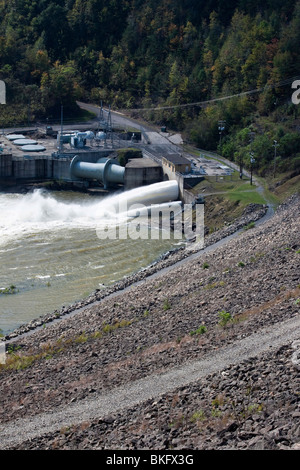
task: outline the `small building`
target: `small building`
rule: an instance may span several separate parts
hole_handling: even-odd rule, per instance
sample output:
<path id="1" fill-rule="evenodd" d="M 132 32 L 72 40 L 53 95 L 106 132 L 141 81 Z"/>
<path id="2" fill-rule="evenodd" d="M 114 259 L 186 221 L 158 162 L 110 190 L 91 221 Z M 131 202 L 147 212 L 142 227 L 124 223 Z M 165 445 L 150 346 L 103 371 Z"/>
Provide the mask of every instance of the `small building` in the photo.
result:
<path id="1" fill-rule="evenodd" d="M 191 172 L 191 161 L 179 154 L 171 154 L 163 157 L 162 158 L 162 165 L 164 174 L 168 176 L 169 178 L 173 179 L 176 172 L 177 173 L 186 174 Z"/>

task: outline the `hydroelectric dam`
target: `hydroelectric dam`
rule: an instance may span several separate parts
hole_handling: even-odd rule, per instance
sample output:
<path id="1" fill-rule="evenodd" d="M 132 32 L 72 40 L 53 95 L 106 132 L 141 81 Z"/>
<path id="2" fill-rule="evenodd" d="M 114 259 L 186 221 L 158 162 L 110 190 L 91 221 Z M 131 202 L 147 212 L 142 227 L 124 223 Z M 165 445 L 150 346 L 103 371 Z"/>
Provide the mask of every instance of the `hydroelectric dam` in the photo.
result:
<path id="1" fill-rule="evenodd" d="M 5 132 L 0 138 L 0 190 L 20 186 L 27 186 L 55 182 L 69 189 L 82 189 L 105 193 L 132 189 L 168 180 L 176 180 L 179 190 L 179 199 L 187 203 L 195 202 L 195 197 L 187 190 L 204 177 L 198 174 L 192 174 L 190 160 L 181 154 L 181 149 L 158 133 L 154 132 L 147 135 L 143 132 L 126 132 L 122 129 L 111 132 L 84 130 L 55 131 L 51 128 L 46 127 Z"/>

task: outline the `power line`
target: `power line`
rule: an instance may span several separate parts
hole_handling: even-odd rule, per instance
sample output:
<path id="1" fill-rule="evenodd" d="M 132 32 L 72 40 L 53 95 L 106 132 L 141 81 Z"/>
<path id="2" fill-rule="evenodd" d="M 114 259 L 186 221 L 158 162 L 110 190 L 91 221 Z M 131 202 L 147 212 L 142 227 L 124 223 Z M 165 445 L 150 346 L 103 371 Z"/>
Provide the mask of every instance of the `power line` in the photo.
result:
<path id="1" fill-rule="evenodd" d="M 208 104 L 226 100 L 237 97 L 244 96 L 261 92 L 269 89 L 278 88 L 287 85 L 300 78 L 300 77 L 292 77 L 294 78 L 289 78 L 281 81 L 277 83 L 270 85 L 266 85 L 263 87 L 239 93 L 211 99 L 203 101 L 190 103 L 174 105 L 143 108 L 131 108 L 130 111 L 156 111 L 190 107 L 207 105 Z"/>

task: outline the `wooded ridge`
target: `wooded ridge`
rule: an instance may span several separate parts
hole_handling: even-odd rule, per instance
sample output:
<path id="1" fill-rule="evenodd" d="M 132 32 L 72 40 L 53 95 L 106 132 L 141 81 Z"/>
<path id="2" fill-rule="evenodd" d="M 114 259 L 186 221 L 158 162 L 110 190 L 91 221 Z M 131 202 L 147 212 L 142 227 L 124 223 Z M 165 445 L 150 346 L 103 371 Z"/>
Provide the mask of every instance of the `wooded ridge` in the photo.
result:
<path id="1" fill-rule="evenodd" d="M 273 138 L 280 143 L 280 170 L 299 168 L 300 139 L 297 124 L 298 107 L 292 101 L 292 82 L 299 75 L 300 2 L 293 0 L 267 0 L 262 3 L 257 0 L 225 2 L 221 0 L 106 0 L 59 0 L 55 1 L 35 0 L 0 0 L 0 79 L 5 81 L 7 88 L 7 105 L 1 107 L 0 127 L 31 122 L 37 119 L 59 119 L 62 103 L 66 119 L 77 114 L 76 100 L 109 104 L 116 109 L 150 108 L 168 106 L 167 110 L 140 111 L 136 114 L 159 124 L 164 124 L 183 133 L 186 139 L 201 148 L 221 151 L 226 158 L 249 161 L 249 145 L 248 134 L 252 129 L 256 134 L 253 145 L 260 158 L 260 172 L 264 173 L 273 157 Z M 256 89 L 263 91 L 202 106 L 179 107 L 183 104 L 194 103 Z M 220 141 L 218 125 L 220 120 L 227 121 Z"/>

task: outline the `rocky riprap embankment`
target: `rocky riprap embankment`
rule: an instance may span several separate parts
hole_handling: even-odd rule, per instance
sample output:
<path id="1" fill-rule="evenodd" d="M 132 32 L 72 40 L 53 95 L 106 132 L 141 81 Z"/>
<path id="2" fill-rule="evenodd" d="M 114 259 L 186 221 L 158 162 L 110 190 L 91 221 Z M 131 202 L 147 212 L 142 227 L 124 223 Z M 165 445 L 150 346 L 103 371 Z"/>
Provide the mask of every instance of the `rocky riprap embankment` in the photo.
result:
<path id="1" fill-rule="evenodd" d="M 264 224 L 243 232 L 224 244 L 172 268 L 161 276 L 146 279 L 140 284 L 90 305 L 74 316 L 64 318 L 22 338 L 14 344 L 15 353 L 29 357 L 31 365 L 17 370 L 2 370 L 0 385 L 0 422 L 3 427 L 18 418 L 29 418 L 47 411 L 53 413 L 75 402 L 78 406 L 87 396 L 96 396 L 141 378 L 161 373 L 190 361 L 206 358 L 223 347 L 255 334 L 265 327 L 274 328 L 282 322 L 298 316 L 300 307 L 300 282 L 299 197 L 294 197 L 278 209 L 275 215 Z M 11 442 L 11 449 L 287 449 L 299 449 L 300 427 L 299 371 L 292 359 L 296 349 L 293 341 L 256 356 L 254 351 L 250 351 L 249 359 L 225 368 L 202 379 L 131 408 L 102 416 L 65 429 L 58 421 L 56 431 L 28 440 L 18 444 Z"/>
<path id="2" fill-rule="evenodd" d="M 109 449 L 132 450 L 158 450 L 165 449 L 180 450 L 184 449 L 201 450 L 300 450 L 299 371 L 292 365 L 291 358 L 293 351 L 293 346 L 284 346 L 274 352 L 245 361 L 238 365 L 224 369 L 221 373 L 209 375 L 205 380 L 176 389 L 173 393 L 167 393 L 157 399 L 147 401 L 140 406 L 95 420 L 70 427 L 62 427 L 56 432 L 26 442 L 15 448 L 29 450 L 39 449 L 48 450 L 85 450 L 89 449 L 100 450 Z"/>

